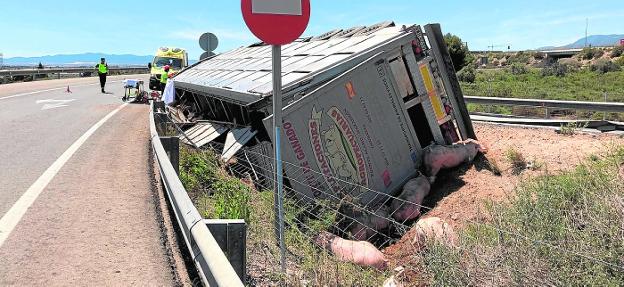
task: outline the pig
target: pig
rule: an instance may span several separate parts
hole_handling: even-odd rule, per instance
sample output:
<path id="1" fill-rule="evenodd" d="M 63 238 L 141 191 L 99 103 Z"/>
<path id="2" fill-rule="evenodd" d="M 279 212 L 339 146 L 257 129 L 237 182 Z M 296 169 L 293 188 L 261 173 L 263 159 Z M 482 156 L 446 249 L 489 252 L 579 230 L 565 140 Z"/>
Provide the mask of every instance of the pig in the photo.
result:
<path id="1" fill-rule="evenodd" d="M 487 153 L 487 149 L 476 141 L 469 138 L 468 140 L 457 143 L 450 146 L 438 145 L 434 144 L 430 145 L 424 149 L 423 163 L 425 168 L 426 175 L 429 176 L 429 181 L 433 183 L 437 174 L 441 169 L 452 168 L 457 166 L 463 163 L 472 161 L 478 153 L 478 152 Z"/>
<path id="2" fill-rule="evenodd" d="M 374 214 L 366 213 L 356 217 L 349 230 L 354 239 L 361 240 L 366 240 L 373 236 L 377 231 L 385 229 L 390 225 L 390 221 L 388 219 L 388 210 L 386 206 L 381 206 Z"/>
<path id="3" fill-rule="evenodd" d="M 415 229 L 415 234 L 412 240 L 412 244 L 417 250 L 421 250 L 425 247 L 428 240 L 432 240 L 446 245 L 453 246 L 456 244 L 457 237 L 451 226 L 443 220 L 437 217 L 430 217 L 419 220 L 413 228 Z"/>
<path id="4" fill-rule="evenodd" d="M 398 197 L 398 199 L 394 199 L 391 204 L 391 208 L 394 212 L 392 216 L 399 222 L 404 222 L 415 218 L 420 215 L 420 208 L 423 200 L 430 190 L 430 184 L 427 178 L 420 173 L 417 177 L 410 180 L 404 185 L 401 193 Z"/>
<path id="5" fill-rule="evenodd" d="M 340 261 L 353 263 L 362 266 L 367 266 L 376 268 L 380 270 L 385 270 L 387 267 L 387 261 L 383 253 L 370 243 L 366 241 L 358 241 L 346 240 L 335 235 L 325 231 L 321 231 L 314 239 L 315 243 L 332 253 Z"/>

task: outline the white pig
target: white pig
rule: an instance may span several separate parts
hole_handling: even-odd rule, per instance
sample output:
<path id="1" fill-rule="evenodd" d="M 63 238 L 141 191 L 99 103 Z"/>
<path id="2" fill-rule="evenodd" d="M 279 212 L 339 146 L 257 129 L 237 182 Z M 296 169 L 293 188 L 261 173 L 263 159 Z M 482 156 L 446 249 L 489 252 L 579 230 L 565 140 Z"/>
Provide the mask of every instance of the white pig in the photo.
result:
<path id="1" fill-rule="evenodd" d="M 429 180 L 433 183 L 437 174 L 441 169 L 452 168 L 457 166 L 463 163 L 472 161 L 476 156 L 478 152 L 486 153 L 487 151 L 483 146 L 476 141 L 469 138 L 468 140 L 460 142 L 450 146 L 432 144 L 424 149 L 423 163 L 425 168 L 425 173 L 429 176 Z"/>
<path id="2" fill-rule="evenodd" d="M 416 230 L 412 243 L 418 251 L 425 248 L 427 241 L 430 240 L 438 242 L 447 245 L 454 246 L 457 239 L 457 237 L 451 226 L 443 220 L 437 217 L 427 217 L 429 218 L 420 219 L 413 228 Z"/>
<path id="3" fill-rule="evenodd" d="M 398 199 L 394 199 L 391 205 L 392 209 L 394 212 L 392 216 L 399 222 L 404 222 L 415 218 L 420 215 L 420 208 L 424 198 L 426 197 L 430 190 L 430 184 L 427 178 L 420 173 L 419 176 L 410 180 L 404 185 L 401 193 L 398 197 Z"/>
<path id="4" fill-rule="evenodd" d="M 370 243 L 366 241 L 355 241 L 343 239 L 335 235 L 325 231 L 321 231 L 315 238 L 315 243 L 324 248 L 336 256 L 337 259 L 344 262 L 350 262 L 358 265 L 374 267 L 380 270 L 385 270 L 387 267 L 387 261 L 383 253 Z"/>

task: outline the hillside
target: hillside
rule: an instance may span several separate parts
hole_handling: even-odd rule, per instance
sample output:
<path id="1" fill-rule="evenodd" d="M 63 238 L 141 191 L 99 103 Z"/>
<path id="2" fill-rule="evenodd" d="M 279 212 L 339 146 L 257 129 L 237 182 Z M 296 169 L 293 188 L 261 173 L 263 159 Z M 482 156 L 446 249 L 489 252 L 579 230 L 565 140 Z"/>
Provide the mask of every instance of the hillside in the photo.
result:
<path id="1" fill-rule="evenodd" d="M 611 35 L 592 35 L 587 37 L 587 45 L 590 45 L 594 47 L 601 47 L 619 45 L 620 39 L 624 39 L 624 34 L 613 34 Z M 563 46 L 551 46 L 541 47 L 536 50 L 566 49 L 581 48 L 585 48 L 585 39 L 584 37 L 574 42 Z"/>

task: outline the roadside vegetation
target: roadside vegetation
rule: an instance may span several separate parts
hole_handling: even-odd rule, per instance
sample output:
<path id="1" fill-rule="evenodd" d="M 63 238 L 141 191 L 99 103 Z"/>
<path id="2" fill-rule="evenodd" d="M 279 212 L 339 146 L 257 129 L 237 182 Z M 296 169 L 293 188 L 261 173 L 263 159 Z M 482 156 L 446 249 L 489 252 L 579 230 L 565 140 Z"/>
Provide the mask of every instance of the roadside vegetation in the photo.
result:
<path id="1" fill-rule="evenodd" d="M 587 48 L 577 55 L 571 58 L 565 58 L 552 62 L 539 52 L 523 51 L 512 53 L 497 52 L 478 55 L 467 54 L 464 59 L 462 67 L 457 74 L 463 93 L 469 96 L 521 98 L 559 100 L 592 101 L 602 102 L 606 100 L 610 102 L 624 102 L 624 47 L 619 46 L 611 48 Z M 545 110 L 537 111 L 534 107 L 528 115 L 526 107 L 485 106 L 468 104 L 469 111 L 524 116 L 545 116 Z M 603 119 L 603 113 L 598 113 L 566 111 L 558 111 L 565 113 L 570 113 L 581 118 Z M 609 119 L 620 120 L 624 119 L 621 115 L 608 115 Z"/>
<path id="2" fill-rule="evenodd" d="M 598 73 L 585 69 L 578 71 L 565 73 L 559 77 L 557 73 L 545 72 L 541 69 L 531 68 L 522 73 L 514 73 L 510 69 L 497 69 L 487 70 L 479 69 L 475 71 L 475 79 L 473 83 L 465 81 L 461 83 L 462 90 L 465 95 L 478 96 L 525 98 L 567 100 L 594 101 L 604 101 L 604 92 L 606 92 L 610 101 L 624 102 L 624 71 L 604 73 Z"/>
<path id="3" fill-rule="evenodd" d="M 389 275 L 376 270 L 338 261 L 330 254 L 322 249 L 313 242 L 312 238 L 321 231 L 328 230 L 335 220 L 335 213 L 318 210 L 315 219 L 304 215 L 309 214 L 309 206 L 297 203 L 292 197 L 285 200 L 285 223 L 286 227 L 285 240 L 287 248 L 289 274 L 285 279 L 279 271 L 279 249 L 275 236 L 273 191 L 261 189 L 257 190 L 252 184 L 228 173 L 215 154 L 210 150 L 197 151 L 182 144 L 180 152 L 180 178 L 203 218 L 234 219 L 245 219 L 248 225 L 247 250 L 248 269 L 250 277 L 248 284 L 261 286 L 278 284 L 285 281 L 289 285 L 330 286 L 334 285 L 349 286 L 380 286 Z"/>
<path id="4" fill-rule="evenodd" d="M 434 286 L 467 286 L 471 285 L 514 286 L 543 286 L 547 285 L 562 286 L 622 286 L 624 279 L 624 190 L 620 169 L 624 161 L 624 149 L 619 148 L 609 156 L 602 158 L 594 156 L 574 170 L 557 175 L 546 175 L 526 181 L 518 187 L 514 198 L 507 203 L 488 204 L 488 216 L 481 221 L 470 223 L 460 234 L 460 240 L 457 248 L 431 243 L 424 256 L 424 263 Z"/>
<path id="5" fill-rule="evenodd" d="M 524 180 L 509 200 L 502 203 L 487 203 L 487 213 L 477 221 L 470 221 L 458 232 L 460 239 L 454 247 L 429 242 L 427 249 L 413 254 L 419 272 L 416 278 L 403 278 L 413 282 L 429 282 L 433 286 L 491 285 L 495 286 L 522 285 L 581 285 L 620 286 L 624 281 L 624 262 L 624 183 L 620 169 L 624 164 L 624 148 L 615 149 L 611 154 L 603 157 L 593 156 L 574 170 L 555 175 L 546 173 L 541 176 Z M 312 239 L 319 231 L 330 229 L 337 214 L 318 210 L 316 218 L 304 217 L 309 207 L 290 198 L 285 201 L 286 242 L 289 272 L 285 279 L 279 271 L 279 251 L 275 237 L 273 203 L 273 192 L 266 190 L 257 190 L 243 180 L 229 175 L 211 151 L 195 151 L 182 146 L 180 176 L 204 216 L 208 218 L 245 218 L 248 224 L 248 262 L 251 285 L 270 285 L 286 281 L 290 285 L 323 286 L 380 286 L 391 274 L 336 261 L 332 255 L 315 245 Z M 510 148 L 505 154 L 506 159 L 519 169 L 527 168 L 528 162 L 520 152 Z"/>

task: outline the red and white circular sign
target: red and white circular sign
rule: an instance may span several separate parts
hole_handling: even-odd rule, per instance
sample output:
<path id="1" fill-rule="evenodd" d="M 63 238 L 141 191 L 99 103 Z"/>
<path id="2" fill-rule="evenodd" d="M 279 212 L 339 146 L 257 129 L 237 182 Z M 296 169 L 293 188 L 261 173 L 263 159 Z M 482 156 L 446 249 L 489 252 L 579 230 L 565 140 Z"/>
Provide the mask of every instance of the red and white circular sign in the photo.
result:
<path id="1" fill-rule="evenodd" d="M 246 24 L 254 35 L 267 44 L 276 45 L 282 45 L 290 43 L 298 38 L 305 30 L 308 24 L 310 16 L 310 0 L 241 0 L 241 7 L 244 20 Z"/>

